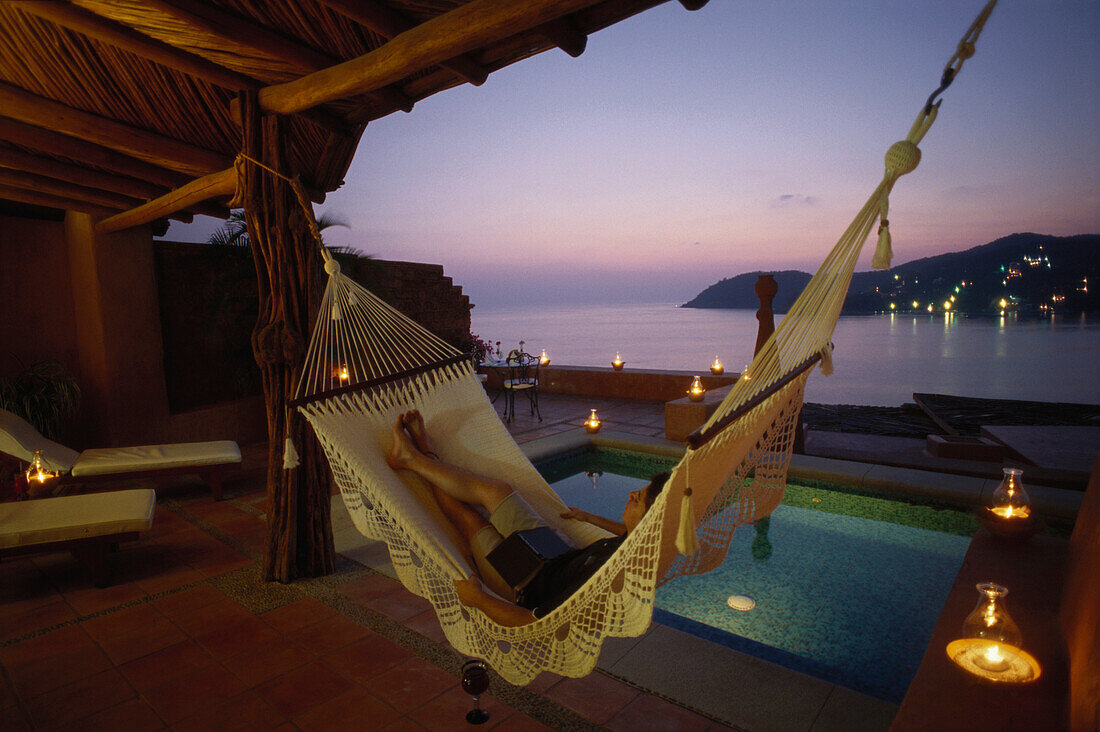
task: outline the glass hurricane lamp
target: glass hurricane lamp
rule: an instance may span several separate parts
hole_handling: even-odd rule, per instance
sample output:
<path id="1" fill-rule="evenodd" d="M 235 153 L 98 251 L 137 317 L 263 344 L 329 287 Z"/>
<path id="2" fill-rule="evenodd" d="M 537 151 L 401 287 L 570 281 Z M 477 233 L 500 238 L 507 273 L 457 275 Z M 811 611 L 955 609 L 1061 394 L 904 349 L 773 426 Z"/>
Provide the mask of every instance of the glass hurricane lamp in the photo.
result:
<path id="1" fill-rule="evenodd" d="M 595 433 L 599 431 L 601 427 L 601 423 L 597 415 L 596 409 L 592 408 L 590 414 L 584 424 L 585 428 L 588 433 Z"/>
<path id="2" fill-rule="evenodd" d="M 695 376 L 691 385 L 687 392 L 690 400 L 694 402 L 700 401 L 704 398 L 705 390 L 702 385 L 699 376 Z"/>
<path id="3" fill-rule="evenodd" d="M 951 660 L 969 673 L 986 680 L 998 683 L 1027 683 L 1036 680 L 1041 675 L 1041 668 L 1036 659 L 1022 649 L 1022 636 L 1016 624 L 1009 614 L 1005 602 L 1008 591 L 1006 587 L 990 582 L 976 585 L 980 597 L 975 608 L 964 621 L 962 637 L 948 644 L 947 653 Z"/>
<path id="4" fill-rule="evenodd" d="M 612 362 L 612 366 L 615 371 L 621 371 L 624 365 L 624 361 L 622 360 L 619 352 L 616 352 L 615 358 Z"/>
<path id="5" fill-rule="evenodd" d="M 45 459 L 41 450 L 35 450 L 25 474 L 26 479 L 28 483 L 35 482 L 42 484 L 56 475 L 46 469 Z"/>
<path id="6" fill-rule="evenodd" d="M 336 376 L 341 384 L 347 384 L 350 379 L 350 374 L 349 370 L 347 366 L 342 364 L 336 370 Z"/>
<path id="7" fill-rule="evenodd" d="M 1015 468 L 1003 468 L 1004 478 L 992 495 L 990 505 L 977 511 L 978 519 L 991 534 L 999 539 L 1010 541 L 1022 541 L 1028 539 L 1043 527 L 1043 522 L 1031 509 L 1029 497 L 1021 479 L 1022 470 Z"/>
<path id="8" fill-rule="evenodd" d="M 724 373 L 724 368 L 718 356 L 716 355 L 714 360 L 710 367 L 710 370 L 713 375 L 720 375 Z"/>
<path id="9" fill-rule="evenodd" d="M 550 359 L 545 349 L 541 349 L 541 354 L 539 360 L 540 366 L 544 367 L 550 365 Z"/>

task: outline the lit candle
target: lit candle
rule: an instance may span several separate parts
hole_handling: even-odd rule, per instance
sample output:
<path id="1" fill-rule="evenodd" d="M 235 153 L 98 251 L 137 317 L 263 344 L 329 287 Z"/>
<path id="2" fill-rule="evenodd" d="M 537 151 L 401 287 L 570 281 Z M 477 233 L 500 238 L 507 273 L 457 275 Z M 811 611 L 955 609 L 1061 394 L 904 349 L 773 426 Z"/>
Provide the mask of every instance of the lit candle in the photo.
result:
<path id="1" fill-rule="evenodd" d="M 612 362 L 612 366 L 614 370 L 619 371 L 623 369 L 624 363 L 619 352 L 616 352 L 615 358 Z"/>
<path id="2" fill-rule="evenodd" d="M 542 349 L 539 361 L 540 366 L 548 366 L 550 362 L 550 359 L 545 349 Z"/>
<path id="3" fill-rule="evenodd" d="M 695 376 L 691 385 L 688 391 L 688 396 L 691 401 L 700 401 L 704 398 L 705 391 L 701 383 L 699 376 Z"/>
<path id="4" fill-rule="evenodd" d="M 992 672 L 1002 672 L 1010 666 L 1010 662 L 1002 652 L 1001 646 L 996 643 L 991 643 L 984 653 L 979 654 L 975 658 L 975 663 L 985 669 Z"/>
<path id="5" fill-rule="evenodd" d="M 45 469 L 45 467 L 42 450 L 35 450 L 25 475 L 28 482 L 34 481 L 42 484 L 55 476 Z"/>
<path id="6" fill-rule="evenodd" d="M 1004 468 L 1002 481 L 992 495 L 991 513 L 1005 519 L 1027 519 L 1030 515 L 1029 497 L 1021 480 L 1022 470 L 1017 468 Z"/>
<path id="7" fill-rule="evenodd" d="M 341 365 L 337 371 L 337 376 L 342 383 L 345 383 L 349 381 L 350 377 L 349 371 L 346 365 Z"/>
<path id="8" fill-rule="evenodd" d="M 711 373 L 715 375 L 720 375 L 724 372 L 724 368 L 722 364 L 717 355 L 716 355 L 714 360 L 710 367 Z"/>
<path id="9" fill-rule="evenodd" d="M 595 433 L 599 431 L 601 426 L 601 423 L 597 415 L 596 409 L 592 408 L 590 414 L 584 424 L 585 428 L 588 433 Z"/>

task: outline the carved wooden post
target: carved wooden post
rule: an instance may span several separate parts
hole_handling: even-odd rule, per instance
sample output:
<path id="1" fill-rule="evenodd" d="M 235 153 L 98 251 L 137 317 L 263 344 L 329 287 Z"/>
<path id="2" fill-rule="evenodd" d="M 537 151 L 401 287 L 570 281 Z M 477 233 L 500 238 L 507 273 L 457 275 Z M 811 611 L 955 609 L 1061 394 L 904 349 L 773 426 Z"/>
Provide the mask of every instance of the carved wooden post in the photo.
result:
<path id="1" fill-rule="evenodd" d="M 759 323 L 757 339 L 754 351 L 754 355 L 760 351 L 775 329 L 774 324 L 774 314 L 772 308 L 772 303 L 779 287 L 771 274 L 761 274 L 758 278 L 754 288 L 760 302 L 760 307 L 756 313 L 756 317 Z"/>
<path id="2" fill-rule="evenodd" d="M 250 162 L 244 166 L 242 186 L 248 232 L 259 284 L 260 311 L 252 336 L 253 352 L 261 371 L 266 406 L 269 443 L 267 492 L 269 501 L 267 543 L 264 556 L 264 579 L 287 582 L 301 576 L 316 576 L 332 572 L 336 564 L 330 517 L 331 476 L 319 446 L 304 420 L 288 410 L 286 404 L 297 384 L 311 327 L 319 303 L 321 278 L 320 256 L 303 211 L 289 183 Z M 280 173 L 289 174 L 283 143 L 284 128 L 278 115 L 262 116 L 254 93 L 241 94 L 243 153 Z M 289 434 L 301 458 L 298 468 L 283 470 L 283 442 Z"/>

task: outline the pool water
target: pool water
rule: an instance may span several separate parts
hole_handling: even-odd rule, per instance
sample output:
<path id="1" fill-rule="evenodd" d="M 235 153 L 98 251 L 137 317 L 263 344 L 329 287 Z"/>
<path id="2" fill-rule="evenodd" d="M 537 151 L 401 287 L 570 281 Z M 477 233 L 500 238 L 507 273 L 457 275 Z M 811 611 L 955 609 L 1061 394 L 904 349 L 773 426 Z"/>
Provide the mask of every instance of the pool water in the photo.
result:
<path id="1" fill-rule="evenodd" d="M 735 649 L 886 700 L 899 703 L 913 677 L 977 525 L 968 513 L 855 494 L 841 486 L 791 484 L 787 488 L 783 503 L 767 519 L 736 529 L 724 564 L 707 574 L 674 579 L 657 590 L 655 620 Z M 538 466 L 565 503 L 618 519 L 628 492 L 645 485 L 649 474 L 672 466 L 670 459 L 619 451 L 590 451 L 549 460 Z M 736 594 L 756 601 L 751 611 L 733 610 L 726 601 Z"/>

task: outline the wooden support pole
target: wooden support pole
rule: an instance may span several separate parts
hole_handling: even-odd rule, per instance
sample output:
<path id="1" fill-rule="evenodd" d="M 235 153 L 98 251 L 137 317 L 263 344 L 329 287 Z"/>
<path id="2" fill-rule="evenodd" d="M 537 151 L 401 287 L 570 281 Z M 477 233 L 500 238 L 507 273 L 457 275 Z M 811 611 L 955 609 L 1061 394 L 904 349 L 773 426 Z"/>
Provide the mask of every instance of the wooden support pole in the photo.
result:
<path id="1" fill-rule="evenodd" d="M 257 270 L 260 309 L 252 340 L 253 351 L 261 371 L 267 412 L 269 442 L 268 471 L 268 533 L 264 556 L 264 579 L 288 582 L 298 577 L 330 574 L 336 565 L 330 517 L 331 478 L 323 452 L 305 420 L 287 408 L 303 366 L 308 337 L 319 303 L 321 291 L 321 258 L 310 232 L 307 219 L 289 183 L 248 162 L 241 183 L 251 247 Z M 242 106 L 243 153 L 273 169 L 288 172 L 285 155 L 285 121 L 274 115 L 263 116 L 253 93 L 244 93 Z M 284 439 L 291 438 L 299 455 L 299 466 L 289 470 L 283 468 Z"/>
<path id="2" fill-rule="evenodd" d="M 144 204 L 110 217 L 98 223 L 96 228 L 99 233 L 110 233 L 167 217 L 179 211 L 191 208 L 200 202 L 213 198 L 233 195 L 236 189 L 236 175 L 234 167 L 197 179 L 171 192 Z"/>
<path id="3" fill-rule="evenodd" d="M 115 150 L 151 163 L 193 176 L 203 175 L 226 168 L 231 162 L 222 154 L 153 132 L 70 107 L 30 93 L 16 86 L 0 82 L 0 108 L 4 115 L 22 122 L 43 127 Z"/>
<path id="4" fill-rule="evenodd" d="M 262 110 L 283 114 L 293 113 L 335 100 L 370 92 L 399 81 L 411 74 L 463 54 L 472 52 L 490 43 L 504 39 L 595 4 L 600 0 L 474 0 L 421 24 L 399 35 L 378 49 L 355 59 L 324 69 L 287 83 L 267 87 L 258 93 Z"/>
<path id="5" fill-rule="evenodd" d="M 772 304 L 779 287 L 771 274 L 763 274 L 758 276 L 754 289 L 760 303 L 756 316 L 759 324 L 757 338 L 754 351 L 754 356 L 762 349 L 768 339 L 774 332 L 774 314 L 772 308 Z"/>
<path id="6" fill-rule="evenodd" d="M 388 40 L 414 27 L 416 23 L 390 7 L 374 0 L 318 0 L 324 5 L 374 32 Z M 441 66 L 453 72 L 466 81 L 476 86 L 482 85 L 490 72 L 470 56 L 463 54 L 441 63 Z"/>

